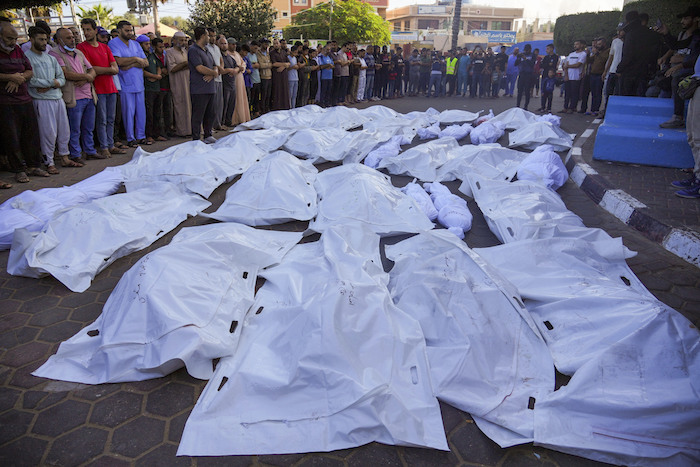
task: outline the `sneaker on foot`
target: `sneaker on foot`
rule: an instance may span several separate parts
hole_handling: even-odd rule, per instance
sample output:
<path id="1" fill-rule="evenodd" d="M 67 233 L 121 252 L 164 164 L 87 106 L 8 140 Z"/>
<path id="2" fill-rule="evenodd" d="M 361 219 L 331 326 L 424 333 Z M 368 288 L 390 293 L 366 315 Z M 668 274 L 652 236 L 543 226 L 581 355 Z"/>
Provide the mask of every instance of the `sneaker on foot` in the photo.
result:
<path id="1" fill-rule="evenodd" d="M 696 180 L 694 185 L 686 189 L 675 192 L 676 196 L 683 198 L 694 199 L 700 199 L 700 181 Z"/>
<path id="2" fill-rule="evenodd" d="M 212 144 L 216 142 L 217 140 L 213 136 L 209 136 L 203 140 L 206 144 Z"/>
<path id="3" fill-rule="evenodd" d="M 681 128 L 685 127 L 685 123 L 682 117 L 681 117 L 674 115 L 671 119 L 667 121 L 660 124 L 660 128 L 665 128 L 670 129 L 677 128 Z"/>
<path id="4" fill-rule="evenodd" d="M 700 183 L 696 178 L 692 177 L 685 180 L 671 182 L 671 186 L 678 188 L 689 188 Z"/>

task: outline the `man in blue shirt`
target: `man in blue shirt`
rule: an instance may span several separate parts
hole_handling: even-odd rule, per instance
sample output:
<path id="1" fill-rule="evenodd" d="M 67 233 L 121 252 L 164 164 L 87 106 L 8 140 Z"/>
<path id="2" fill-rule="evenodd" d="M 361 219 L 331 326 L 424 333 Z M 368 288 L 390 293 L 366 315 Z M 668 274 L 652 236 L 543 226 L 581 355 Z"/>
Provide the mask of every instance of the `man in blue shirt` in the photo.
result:
<path id="1" fill-rule="evenodd" d="M 469 75 L 468 70 L 471 63 L 471 57 L 467 52 L 466 48 L 461 52 L 461 56 L 459 57 L 457 75 L 457 95 L 466 96 L 469 80 Z"/>
<path id="2" fill-rule="evenodd" d="M 188 64 L 190 72 L 190 94 L 192 113 L 191 123 L 193 140 L 199 140 L 202 127 L 204 132 L 204 142 L 209 144 L 216 141 L 212 134 L 212 130 L 215 119 L 215 98 L 216 92 L 215 79 L 219 74 L 219 67 L 206 46 L 209 42 L 206 28 L 198 27 L 194 29 L 195 42 L 188 50 Z"/>
<path id="3" fill-rule="evenodd" d="M 320 102 L 322 107 L 329 107 L 331 104 L 331 98 L 333 83 L 333 77 L 334 61 L 330 54 L 330 45 L 328 42 L 322 50 L 322 53 L 318 55 L 317 60 L 319 64 L 321 73 L 320 88 Z"/>
<path id="4" fill-rule="evenodd" d="M 145 137 L 146 116 L 144 79 L 143 70 L 149 64 L 141 46 L 133 40 L 134 32 L 133 26 L 127 21 L 121 21 L 116 25 L 119 35 L 108 43 L 119 68 L 118 74 L 121 87 L 120 98 L 122 116 L 129 147 L 136 147 L 138 143 L 146 144 Z"/>

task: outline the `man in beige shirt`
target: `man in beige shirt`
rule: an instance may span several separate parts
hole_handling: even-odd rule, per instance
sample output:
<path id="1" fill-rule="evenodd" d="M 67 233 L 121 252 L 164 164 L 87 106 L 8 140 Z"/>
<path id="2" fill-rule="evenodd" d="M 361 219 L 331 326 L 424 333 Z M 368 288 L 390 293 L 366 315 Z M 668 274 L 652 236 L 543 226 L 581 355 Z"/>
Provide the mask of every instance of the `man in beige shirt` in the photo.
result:
<path id="1" fill-rule="evenodd" d="M 170 78 L 170 86 L 172 95 L 175 125 L 175 131 L 178 137 L 189 137 L 191 134 L 191 105 L 189 91 L 189 85 L 190 75 L 187 58 L 187 37 L 183 32 L 179 31 L 173 35 L 173 46 L 166 51 L 167 58 L 166 62 Z"/>

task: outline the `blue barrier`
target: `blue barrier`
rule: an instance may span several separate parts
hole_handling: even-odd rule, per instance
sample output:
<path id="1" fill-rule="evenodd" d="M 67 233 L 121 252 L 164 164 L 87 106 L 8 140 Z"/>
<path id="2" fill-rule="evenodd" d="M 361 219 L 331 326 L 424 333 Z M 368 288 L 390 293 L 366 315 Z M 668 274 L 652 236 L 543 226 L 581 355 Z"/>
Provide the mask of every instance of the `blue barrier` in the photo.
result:
<path id="1" fill-rule="evenodd" d="M 593 159 L 673 168 L 684 168 L 693 167 L 694 163 L 691 150 L 688 143 L 685 129 L 660 129 L 659 124 L 670 119 L 673 114 L 673 99 L 617 96 L 611 96 L 606 109 L 604 122 L 598 129 L 594 146 Z"/>

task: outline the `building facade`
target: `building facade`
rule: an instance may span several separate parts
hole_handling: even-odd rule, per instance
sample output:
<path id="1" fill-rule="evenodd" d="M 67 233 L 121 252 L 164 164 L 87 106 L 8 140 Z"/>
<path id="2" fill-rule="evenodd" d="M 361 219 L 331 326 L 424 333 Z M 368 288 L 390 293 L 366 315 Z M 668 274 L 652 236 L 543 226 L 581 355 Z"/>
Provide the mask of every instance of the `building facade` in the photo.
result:
<path id="1" fill-rule="evenodd" d="M 426 31 L 447 30 L 451 29 L 454 9 L 454 4 L 440 4 L 436 5 L 410 5 L 386 11 L 386 18 L 396 32 L 407 31 Z M 463 4 L 461 11 L 460 33 L 469 36 L 473 30 L 514 31 L 515 21 L 523 17 L 524 8 L 504 8 L 467 4 Z"/>

